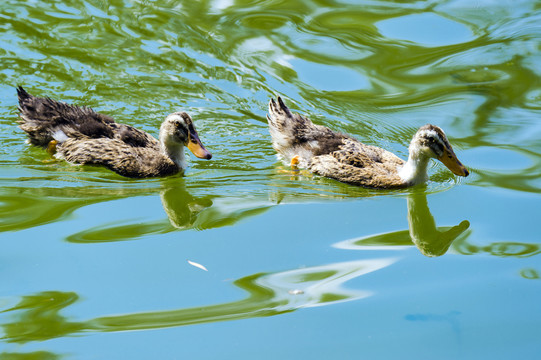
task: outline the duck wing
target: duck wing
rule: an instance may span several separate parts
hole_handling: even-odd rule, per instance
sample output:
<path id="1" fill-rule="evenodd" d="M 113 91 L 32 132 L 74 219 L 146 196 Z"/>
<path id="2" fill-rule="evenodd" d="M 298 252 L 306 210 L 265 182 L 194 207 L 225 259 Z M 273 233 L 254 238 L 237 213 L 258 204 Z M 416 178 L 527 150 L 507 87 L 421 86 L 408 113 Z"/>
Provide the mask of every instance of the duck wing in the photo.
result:
<path id="1" fill-rule="evenodd" d="M 388 151 L 377 147 L 363 144 L 352 138 L 346 138 L 338 149 L 327 154 L 313 157 L 308 167 L 309 170 L 316 174 L 334 179 L 342 182 L 370 188 L 396 188 L 403 187 L 403 181 L 398 175 L 397 169 L 404 164 L 404 161 Z"/>
<path id="2" fill-rule="evenodd" d="M 171 175 L 180 171 L 179 166 L 161 152 L 158 146 L 154 147 L 139 147 L 130 145 L 120 139 L 103 137 L 94 139 L 90 138 L 70 138 L 56 146 L 56 157 L 72 163 L 103 166 L 125 177 L 139 178 Z"/>
<path id="3" fill-rule="evenodd" d="M 142 147 L 158 145 L 157 140 L 148 134 L 131 126 L 116 123 L 112 117 L 96 112 L 90 108 L 71 105 L 48 98 L 35 97 L 19 86 L 17 89 L 20 115 L 19 126 L 28 134 L 30 142 L 34 145 L 45 147 L 54 139 L 62 142 L 68 139 L 98 139 L 102 138 L 117 139 L 131 146 Z"/>

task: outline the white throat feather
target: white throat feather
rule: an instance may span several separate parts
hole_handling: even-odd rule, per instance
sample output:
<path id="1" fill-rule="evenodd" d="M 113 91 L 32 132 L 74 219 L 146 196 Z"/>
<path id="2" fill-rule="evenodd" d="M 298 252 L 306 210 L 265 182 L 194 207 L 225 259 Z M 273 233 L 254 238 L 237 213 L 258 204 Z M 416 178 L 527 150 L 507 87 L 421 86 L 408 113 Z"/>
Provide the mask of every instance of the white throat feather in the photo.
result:
<path id="1" fill-rule="evenodd" d="M 159 136 L 160 146 L 163 154 L 168 157 L 178 166 L 183 170 L 186 169 L 187 165 L 185 157 L 184 144 L 178 142 L 173 139 L 171 134 L 167 133 L 167 131 L 164 126 L 161 127 Z"/>
<path id="2" fill-rule="evenodd" d="M 414 185 L 426 182 L 428 179 L 427 170 L 429 161 L 431 157 L 430 155 L 423 152 L 417 142 L 415 138 L 410 145 L 409 150 L 409 156 L 407 161 L 398 171 L 399 176 L 406 184 L 410 185 Z"/>

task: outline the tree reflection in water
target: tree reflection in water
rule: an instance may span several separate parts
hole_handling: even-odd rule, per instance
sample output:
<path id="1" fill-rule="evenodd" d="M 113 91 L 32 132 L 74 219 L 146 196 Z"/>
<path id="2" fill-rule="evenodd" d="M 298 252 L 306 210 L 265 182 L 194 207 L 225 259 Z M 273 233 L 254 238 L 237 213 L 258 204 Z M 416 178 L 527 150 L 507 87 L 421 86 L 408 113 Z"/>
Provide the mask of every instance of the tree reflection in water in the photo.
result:
<path id="1" fill-rule="evenodd" d="M 375 258 L 310 267 L 274 273 L 259 273 L 243 277 L 232 283 L 237 287 L 246 291 L 249 295 L 245 299 L 213 305 L 177 309 L 165 311 L 161 310 L 101 317 L 83 321 L 73 321 L 60 314 L 63 309 L 79 300 L 79 296 L 72 292 L 47 291 L 22 297 L 18 304 L 0 312 L 3 333 L 2 341 L 16 343 L 25 343 L 90 332 L 111 332 L 131 330 L 144 330 L 270 316 L 291 312 L 301 308 L 327 305 L 339 302 L 361 299 L 373 295 L 370 290 L 347 289 L 342 286 L 347 281 L 389 266 L 395 262 L 395 258 Z M 539 246 L 532 244 L 498 242 L 488 246 L 476 246 L 467 242 L 471 232 L 468 220 L 451 227 L 438 227 L 429 209 L 425 192 L 413 192 L 408 195 L 407 202 L 409 229 L 339 242 L 334 247 L 353 250 L 380 249 L 397 249 L 415 244 L 422 254 L 431 257 L 444 255 L 455 240 L 454 250 L 461 254 L 472 254 L 478 252 L 486 252 L 496 256 L 527 257 L 540 253 Z M 207 228 L 227 225 L 249 215 L 253 215 L 266 210 L 270 205 L 262 201 L 246 202 L 251 205 L 231 210 L 230 205 L 219 206 L 223 199 L 210 198 L 194 199 L 181 187 L 166 188 L 162 194 L 162 203 L 168 215 L 169 221 L 176 227 L 196 227 Z M 521 276 L 528 278 L 539 278 L 538 274 L 530 270 Z M 201 215 L 210 210 L 215 212 L 207 217 Z"/>
<path id="2" fill-rule="evenodd" d="M 274 273 L 250 275 L 236 280 L 233 285 L 248 292 L 249 296 L 241 300 L 213 305 L 163 311 L 163 310 L 112 316 L 105 316 L 85 321 L 72 321 L 59 314 L 63 309 L 78 300 L 78 295 L 70 292 L 49 291 L 22 297 L 18 304 L 1 312 L 5 315 L 10 315 L 11 319 L 1 325 L 5 333 L 1 339 L 7 342 L 22 343 L 33 341 L 41 341 L 73 334 L 92 332 L 111 332 L 133 330 L 144 330 L 270 316 L 291 312 L 301 308 L 327 305 L 364 298 L 372 295 L 372 291 L 348 289 L 341 287 L 345 282 L 391 265 L 396 260 L 388 258 L 344 262 Z"/>

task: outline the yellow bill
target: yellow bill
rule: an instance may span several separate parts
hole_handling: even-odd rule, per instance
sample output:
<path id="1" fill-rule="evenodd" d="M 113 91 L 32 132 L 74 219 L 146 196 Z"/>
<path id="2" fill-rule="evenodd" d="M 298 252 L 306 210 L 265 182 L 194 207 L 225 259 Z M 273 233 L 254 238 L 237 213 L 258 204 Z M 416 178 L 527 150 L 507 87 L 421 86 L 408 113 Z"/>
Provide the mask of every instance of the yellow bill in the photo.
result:
<path id="1" fill-rule="evenodd" d="M 438 158 L 448 169 L 456 175 L 465 177 L 469 175 L 469 172 L 463 164 L 459 161 L 452 148 L 444 148 L 443 154 Z"/>
<path id="2" fill-rule="evenodd" d="M 193 124 L 189 124 L 189 133 L 187 145 L 188 148 L 196 157 L 208 160 L 212 158 L 212 154 L 205 148 L 201 142 Z"/>

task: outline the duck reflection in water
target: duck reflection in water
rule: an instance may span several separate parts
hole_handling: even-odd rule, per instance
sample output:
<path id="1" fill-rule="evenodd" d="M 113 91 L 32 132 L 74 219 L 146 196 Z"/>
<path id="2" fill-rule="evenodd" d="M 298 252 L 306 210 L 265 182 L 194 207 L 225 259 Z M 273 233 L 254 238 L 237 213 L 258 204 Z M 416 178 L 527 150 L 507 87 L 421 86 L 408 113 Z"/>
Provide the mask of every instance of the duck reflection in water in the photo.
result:
<path id="1" fill-rule="evenodd" d="M 467 220 L 461 221 L 458 225 L 450 227 L 437 227 L 428 205 L 426 194 L 423 190 L 422 192 L 413 192 L 408 195 L 407 202 L 408 218 L 409 230 L 400 231 L 374 235 L 357 239 L 348 240 L 335 244 L 334 247 L 348 249 L 372 249 L 393 246 L 408 246 L 413 242 L 422 254 L 428 257 L 436 257 L 445 254 L 448 250 L 451 244 L 465 232 L 469 228 L 470 224 Z M 470 234 L 466 232 L 466 237 Z"/>
<path id="2" fill-rule="evenodd" d="M 183 179 L 173 177 L 162 181 L 159 193 L 164 212 L 168 216 L 158 219 L 152 218 L 142 222 L 137 218 L 132 218 L 127 221 L 115 222 L 108 222 L 77 232 L 66 237 L 67 241 L 77 243 L 87 243 L 135 240 L 145 236 L 170 233 L 175 231 L 192 229 L 201 230 L 216 228 L 232 225 L 245 218 L 259 214 L 270 208 L 273 204 L 257 199 L 251 199 L 219 196 L 208 194 L 192 194 Z"/>
<path id="3" fill-rule="evenodd" d="M 192 195 L 186 187 L 186 183 L 177 179 L 164 180 L 160 196 L 164 210 L 168 217 L 170 223 L 174 229 L 194 229 L 201 230 L 215 228 L 232 225 L 245 218 L 257 215 L 264 212 L 274 205 L 270 202 L 257 197 L 252 198 L 235 196 L 234 197 L 210 195 L 196 197 Z M 202 186 L 199 181 L 198 186 Z"/>
<path id="4" fill-rule="evenodd" d="M 167 215 L 172 226 L 177 229 L 188 229 L 193 227 L 201 211 L 212 206 L 214 202 L 208 197 L 197 198 L 191 195 L 186 189 L 184 181 L 179 181 L 176 178 L 175 181 L 163 181 L 163 188 L 160 192 L 160 197 L 164 210 Z"/>
<path id="5" fill-rule="evenodd" d="M 445 227 L 440 231 L 437 226 L 428 206 L 426 194 L 424 192 L 410 194 L 407 199 L 408 212 L 409 234 L 413 242 L 423 255 L 430 257 L 440 256 L 446 253 L 452 243 L 465 231 L 469 228 L 470 224 L 466 219 L 457 225 L 450 228 Z"/>

